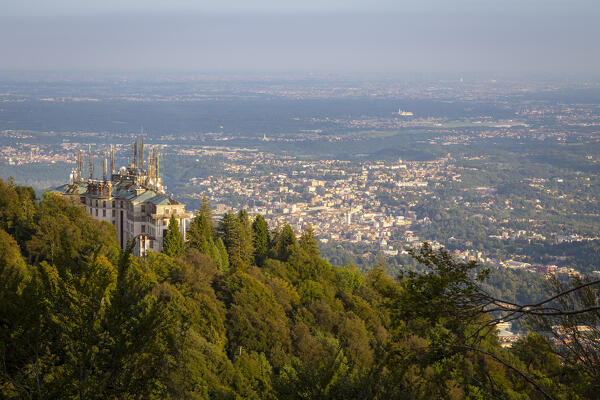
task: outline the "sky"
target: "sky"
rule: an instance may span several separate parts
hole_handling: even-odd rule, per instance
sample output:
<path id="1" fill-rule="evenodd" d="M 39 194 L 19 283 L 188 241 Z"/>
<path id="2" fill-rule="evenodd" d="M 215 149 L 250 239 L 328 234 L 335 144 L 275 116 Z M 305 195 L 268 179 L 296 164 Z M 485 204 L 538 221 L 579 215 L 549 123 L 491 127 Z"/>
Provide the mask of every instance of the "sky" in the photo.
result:
<path id="1" fill-rule="evenodd" d="M 596 0 L 453 0 L 423 0 L 419 1 L 387 0 L 311 0 L 297 1 L 275 0 L 228 0 L 214 1 L 190 0 L 95 0 L 0 0 L 0 70 L 34 71 L 57 70 L 121 71 L 324 72 L 355 72 L 368 74 L 425 72 L 438 73 L 538 74 L 542 75 L 597 76 L 600 69 L 600 23 L 600 3 Z"/>

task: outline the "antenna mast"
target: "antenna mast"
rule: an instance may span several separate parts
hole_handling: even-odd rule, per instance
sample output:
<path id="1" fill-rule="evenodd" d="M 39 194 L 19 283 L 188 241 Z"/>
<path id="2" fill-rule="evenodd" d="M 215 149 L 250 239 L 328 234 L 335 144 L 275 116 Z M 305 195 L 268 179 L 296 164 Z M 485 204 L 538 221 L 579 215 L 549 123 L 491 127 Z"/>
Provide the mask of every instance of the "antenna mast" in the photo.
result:
<path id="1" fill-rule="evenodd" d="M 106 181 L 107 179 L 107 158 L 106 151 L 103 151 L 102 155 L 103 159 L 103 181 Z"/>
<path id="2" fill-rule="evenodd" d="M 112 144 L 110 147 L 110 170 L 111 178 L 114 171 L 114 149 Z"/>
<path id="3" fill-rule="evenodd" d="M 144 165 L 144 139 L 142 135 L 139 149 L 140 166 L 140 170 L 141 168 L 143 171 Z M 142 134 L 143 132 L 143 126 L 142 128 Z"/>
<path id="4" fill-rule="evenodd" d="M 93 160 L 93 155 L 91 147 L 91 145 L 90 143 L 88 147 L 89 159 L 89 179 L 92 180 L 93 178 L 94 169 Z"/>
<path id="5" fill-rule="evenodd" d="M 133 144 L 133 159 L 132 166 L 135 170 L 137 167 L 137 139 L 136 139 Z"/>
<path id="6" fill-rule="evenodd" d="M 75 180 L 80 182 L 83 178 L 83 155 L 81 150 L 78 150 L 77 156 L 76 169 L 76 175 Z"/>

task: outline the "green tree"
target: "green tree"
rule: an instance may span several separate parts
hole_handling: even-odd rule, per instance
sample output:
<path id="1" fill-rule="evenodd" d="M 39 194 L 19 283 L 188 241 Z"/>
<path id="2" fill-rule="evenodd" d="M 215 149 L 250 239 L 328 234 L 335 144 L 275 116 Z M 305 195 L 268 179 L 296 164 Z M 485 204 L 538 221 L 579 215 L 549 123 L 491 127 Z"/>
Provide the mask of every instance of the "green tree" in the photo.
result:
<path id="1" fill-rule="evenodd" d="M 263 352 L 268 355 L 273 366 L 281 366 L 284 361 L 284 355 L 290 348 L 289 321 L 282 306 L 276 300 L 271 290 L 255 277 L 247 273 L 237 270 L 220 283 L 224 297 L 224 301 L 228 308 L 228 351 L 231 356 L 244 351 L 250 351 Z"/>
<path id="2" fill-rule="evenodd" d="M 266 221 L 262 215 L 257 215 L 252 225 L 253 235 L 253 240 L 255 255 L 255 261 L 258 266 L 263 266 L 264 262 L 268 256 L 270 239 L 269 236 L 268 226 Z"/>
<path id="3" fill-rule="evenodd" d="M 0 228 L 12 235 L 19 245 L 23 248 L 26 241 L 30 239 L 34 232 L 39 209 L 34 190 L 30 187 L 24 187 L 18 186 L 13 183 L 7 183 L 0 179 Z"/>
<path id="4" fill-rule="evenodd" d="M 306 252 L 310 257 L 315 258 L 320 258 L 320 252 L 316 238 L 315 239 L 313 228 L 309 223 L 304 230 L 300 238 L 299 243 L 300 248 Z"/>
<path id="5" fill-rule="evenodd" d="M 96 254 L 104 253 L 112 263 L 116 262 L 120 250 L 117 244 L 116 229 L 112 224 L 95 220 L 88 215 L 83 207 L 76 206 L 69 200 L 55 193 L 46 192 L 39 206 L 39 215 L 32 237 L 24 245 L 25 249 L 29 255 L 29 262 L 34 264 L 43 261 L 55 266 L 62 272 L 69 270 L 78 271 Z"/>
<path id="6" fill-rule="evenodd" d="M 289 256 L 298 248 L 298 245 L 295 234 L 291 226 L 286 223 L 280 230 L 276 230 L 274 237 L 274 243 L 272 247 L 272 257 L 285 262 L 289 260 Z"/>
<path id="7" fill-rule="evenodd" d="M 228 258 L 224 250 L 221 239 L 215 236 L 215 231 L 211 217 L 211 212 L 207 204 L 203 204 L 201 212 L 193 219 L 187 232 L 187 247 L 196 249 L 202 253 L 211 257 L 216 264 L 219 270 L 224 271 L 228 269 Z"/>
<path id="8" fill-rule="evenodd" d="M 170 219 L 167 233 L 163 240 L 162 252 L 172 257 L 178 257 L 182 254 L 183 248 L 183 242 L 181 233 L 179 229 L 179 225 L 177 220 L 173 214 Z"/>
<path id="9" fill-rule="evenodd" d="M 252 265 L 253 261 L 253 255 L 254 251 L 252 243 L 252 228 L 247 215 L 246 211 L 241 211 L 236 215 L 231 212 L 226 213 L 222 218 L 219 224 L 219 231 L 226 249 L 229 263 L 233 269 L 246 269 Z"/>
<path id="10" fill-rule="evenodd" d="M 254 234 L 252 224 L 249 217 L 248 212 L 244 209 L 237 212 L 237 217 L 239 228 L 241 232 L 240 237 L 240 245 L 242 257 L 245 265 L 249 266 L 254 264 L 254 256 L 255 252 L 253 243 L 254 241 Z"/>
<path id="11" fill-rule="evenodd" d="M 229 258 L 228 253 L 222 238 L 218 237 L 217 237 L 215 241 L 216 253 L 218 257 L 217 264 L 218 265 L 220 265 L 221 270 L 226 271 L 229 269 Z"/>

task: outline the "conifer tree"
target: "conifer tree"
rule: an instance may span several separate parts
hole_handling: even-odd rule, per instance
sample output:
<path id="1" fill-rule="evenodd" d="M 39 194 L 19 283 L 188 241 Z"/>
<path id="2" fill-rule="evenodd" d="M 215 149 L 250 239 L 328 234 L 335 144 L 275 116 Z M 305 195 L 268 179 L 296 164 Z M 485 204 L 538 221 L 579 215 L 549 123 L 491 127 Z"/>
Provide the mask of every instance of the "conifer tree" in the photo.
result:
<path id="1" fill-rule="evenodd" d="M 255 261 L 258 266 L 262 266 L 268 254 L 269 248 L 269 236 L 268 227 L 267 223 L 262 215 L 257 215 L 252 225 L 252 228 L 254 236 L 253 240 L 255 255 Z"/>
<path id="2" fill-rule="evenodd" d="M 316 238 L 315 238 L 313 229 L 310 223 L 304 230 L 299 241 L 300 248 L 306 252 L 311 258 L 316 258 L 320 257 L 320 252 Z"/>
<path id="3" fill-rule="evenodd" d="M 228 259 L 226 251 L 222 241 L 217 235 L 214 226 L 212 218 L 213 214 L 205 197 L 203 201 L 200 211 L 197 216 L 193 219 L 187 232 L 187 247 L 196 249 L 202 253 L 211 257 L 219 270 L 224 271 L 228 269 Z"/>
<path id="4" fill-rule="evenodd" d="M 168 230 L 163 242 L 162 252 L 172 257 L 177 257 L 181 255 L 183 248 L 183 242 L 181 233 L 179 229 L 179 225 L 174 215 L 172 215 L 169 223 Z"/>
<path id="5" fill-rule="evenodd" d="M 215 241 L 216 254 L 217 258 L 217 267 L 222 270 L 225 271 L 229 269 L 229 259 L 228 255 L 227 250 L 223 241 L 220 237 L 217 237 Z"/>
<path id="6" fill-rule="evenodd" d="M 241 232 L 240 232 L 238 220 L 232 212 L 227 212 L 222 218 L 219 224 L 219 230 L 222 240 L 227 251 L 229 262 L 233 268 L 237 268 L 243 266 L 243 259 L 241 254 L 240 241 Z"/>
<path id="7" fill-rule="evenodd" d="M 286 223 L 281 230 L 281 231 L 276 234 L 273 252 L 274 257 L 282 261 L 287 261 L 289 257 L 298 245 L 294 231 L 290 225 Z"/>
<path id="8" fill-rule="evenodd" d="M 248 214 L 246 210 L 242 209 L 237 213 L 237 217 L 240 231 L 240 241 L 241 255 L 245 266 L 249 266 L 253 264 L 254 260 L 254 248 L 253 239 L 254 235 L 251 222 Z"/>
<path id="9" fill-rule="evenodd" d="M 222 217 L 219 226 L 219 231 L 223 240 L 227 252 L 230 265 L 236 269 L 240 268 L 244 269 L 253 264 L 254 250 L 252 240 L 253 235 L 252 228 L 247 212 L 243 210 L 235 214 L 229 212 Z"/>
<path id="10" fill-rule="evenodd" d="M 206 196 L 203 199 L 199 214 L 201 214 L 205 215 L 210 227 L 213 237 L 215 237 L 217 232 L 216 231 L 214 221 L 214 214 Z"/>

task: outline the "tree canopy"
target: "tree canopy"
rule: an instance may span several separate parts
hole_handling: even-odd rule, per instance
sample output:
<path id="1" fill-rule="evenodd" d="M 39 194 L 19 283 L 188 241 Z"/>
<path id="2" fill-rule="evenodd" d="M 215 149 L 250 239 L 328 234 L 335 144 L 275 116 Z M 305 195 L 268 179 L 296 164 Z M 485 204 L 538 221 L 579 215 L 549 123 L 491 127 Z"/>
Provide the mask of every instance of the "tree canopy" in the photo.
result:
<path id="1" fill-rule="evenodd" d="M 312 229 L 308 226 L 297 241 L 295 231 L 287 224 L 270 232 L 260 215 L 253 219 L 245 212 L 224 214 L 216 230 L 207 204 L 192 221 L 184 247 L 176 221 L 171 220 L 162 253 L 149 251 L 144 259 L 131 256 L 132 245 L 120 251 L 113 226 L 94 220 L 78 206 L 50 192 L 38 201 L 31 190 L 0 182 L 0 397 L 10 399 L 197 399 L 489 399 L 594 399 L 599 396 L 597 366 L 593 329 L 581 331 L 583 325 L 598 326 L 585 311 L 597 306 L 597 286 L 589 282 L 575 282 L 575 289 L 555 285 L 556 300 L 526 307 L 515 303 L 498 303 L 484 291 L 487 272 L 475 263 L 457 262 L 443 250 L 434 250 L 426 244 L 412 253 L 424 271 L 391 278 L 380 265 L 363 274 L 354 266 L 333 266 L 321 257 Z M 511 350 L 502 347 L 495 332 L 498 319 L 531 315 L 531 326 L 561 325 L 561 346 L 551 336 L 533 333 L 519 340 Z M 21 199 L 28 204 L 21 211 L 4 199 Z M 563 314 L 539 314 L 551 308 Z"/>

